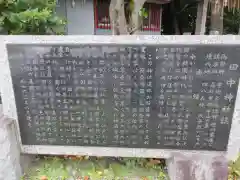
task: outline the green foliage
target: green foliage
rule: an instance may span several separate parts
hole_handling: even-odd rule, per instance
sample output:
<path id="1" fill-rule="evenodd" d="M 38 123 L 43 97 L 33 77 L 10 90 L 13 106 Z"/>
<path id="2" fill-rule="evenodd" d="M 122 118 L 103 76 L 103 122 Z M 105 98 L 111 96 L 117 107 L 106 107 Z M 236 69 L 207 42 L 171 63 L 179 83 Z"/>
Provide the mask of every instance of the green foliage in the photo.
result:
<path id="1" fill-rule="evenodd" d="M 49 177 L 58 177 L 62 179 L 63 180 L 65 180 L 70 177 L 68 172 L 64 166 L 62 165 L 62 161 L 59 159 L 55 158 L 51 160 L 45 160 L 45 162 L 42 167 L 36 170 L 36 174 L 32 177 L 30 178 L 35 179 L 40 179 L 38 178 L 44 176 Z"/>
<path id="2" fill-rule="evenodd" d="M 228 7 L 225 7 L 224 10 L 223 27 L 223 34 L 238 34 L 240 23 L 240 10 L 238 9 L 228 9 Z M 209 33 L 210 29 L 211 21 L 210 17 L 211 15 L 211 11 L 209 11 L 208 14 L 208 18 L 206 24 L 206 30 L 207 34 Z"/>
<path id="3" fill-rule="evenodd" d="M 63 34 L 66 21 L 61 18 L 57 16 L 55 12 L 56 4 L 55 0 L 0 0 L 0 30 L 14 35 L 19 34 L 37 35 L 52 34 L 59 34 L 57 35 Z"/>
<path id="4" fill-rule="evenodd" d="M 225 8 L 224 15 L 224 33 L 227 34 L 238 34 L 240 23 L 240 10 L 238 9 L 231 9 Z"/>
<path id="5" fill-rule="evenodd" d="M 145 18 L 149 17 L 148 16 L 148 13 L 146 9 L 147 8 L 141 8 L 139 12 L 139 16 Z M 134 7 L 134 2 L 135 1 L 131 0 L 128 2 L 128 6 L 127 10 L 131 12 L 133 11 Z"/>
<path id="6" fill-rule="evenodd" d="M 169 4 L 167 4 L 162 7 L 168 7 L 165 9 L 165 13 L 168 19 L 165 23 L 163 18 L 162 30 L 163 29 L 165 34 L 172 34 L 174 33 L 173 29 L 175 29 L 175 27 L 176 23 L 170 23 L 176 20 L 177 22 L 178 28 L 180 33 L 189 32 L 194 32 L 196 23 L 197 10 L 197 6 L 199 2 L 198 0 L 188 0 L 180 1 L 174 0 Z M 238 9 L 228 9 L 228 7 L 224 7 L 224 13 L 223 26 L 224 24 L 223 34 L 238 34 L 240 23 L 240 10 Z M 206 34 L 209 34 L 211 23 L 211 13 L 212 11 L 210 6 L 209 5 L 208 10 L 206 26 Z"/>
<path id="7" fill-rule="evenodd" d="M 147 18 L 148 17 L 148 13 L 146 9 L 144 8 L 142 8 L 139 13 L 140 16 L 144 18 Z"/>
<path id="8" fill-rule="evenodd" d="M 238 157 L 235 161 L 231 161 L 230 160 L 228 169 L 229 173 L 229 180 L 236 180 L 240 178 L 240 153 Z"/>
<path id="9" fill-rule="evenodd" d="M 96 180 L 103 179 L 120 180 L 127 177 L 131 178 L 132 177 L 138 177 L 143 180 L 152 180 L 156 179 L 161 180 L 169 180 L 166 174 L 161 168 L 155 169 L 148 167 L 144 167 L 150 160 L 142 158 L 119 158 L 118 161 L 112 159 L 106 158 L 89 158 L 77 156 L 79 157 L 64 158 L 51 158 L 39 159 L 35 165 L 26 173 L 22 180 L 56 180 L 60 178 L 64 180 L 69 179 L 73 179 Z"/>

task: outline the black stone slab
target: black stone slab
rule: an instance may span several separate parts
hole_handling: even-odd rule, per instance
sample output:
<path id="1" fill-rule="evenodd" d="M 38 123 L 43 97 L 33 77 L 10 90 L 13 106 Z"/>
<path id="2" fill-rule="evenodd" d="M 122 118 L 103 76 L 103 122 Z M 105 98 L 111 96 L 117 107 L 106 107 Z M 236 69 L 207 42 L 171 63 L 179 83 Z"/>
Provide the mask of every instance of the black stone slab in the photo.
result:
<path id="1" fill-rule="evenodd" d="M 46 44 L 16 45 L 12 44 L 7 46 L 9 60 L 15 95 L 22 141 L 23 145 L 56 145 L 121 147 L 171 149 L 206 150 L 222 151 L 227 148 L 238 84 L 239 70 L 240 46 L 232 45 L 155 45 L 142 46 L 132 45 L 76 45 Z"/>

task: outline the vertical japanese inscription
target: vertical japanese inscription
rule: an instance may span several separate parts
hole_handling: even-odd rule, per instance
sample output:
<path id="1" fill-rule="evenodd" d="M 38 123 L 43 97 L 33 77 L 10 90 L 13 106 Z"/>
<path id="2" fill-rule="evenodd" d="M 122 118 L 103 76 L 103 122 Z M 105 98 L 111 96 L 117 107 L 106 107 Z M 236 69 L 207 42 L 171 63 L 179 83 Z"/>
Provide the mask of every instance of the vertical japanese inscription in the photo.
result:
<path id="1" fill-rule="evenodd" d="M 8 45 L 9 59 L 15 94 L 22 140 L 23 144 L 93 146 L 101 146 L 124 147 L 211 150 L 226 150 L 238 84 L 239 72 L 238 54 L 235 53 L 235 47 L 207 46 L 167 46 L 163 45 L 153 46 L 130 46 L 116 45 L 112 46 L 100 45 L 89 46 L 73 45 L 68 46 L 60 45 L 30 45 Z"/>
<path id="2" fill-rule="evenodd" d="M 216 49 L 212 49 L 211 51 L 202 52 L 202 57 L 198 59 L 197 65 L 195 87 L 197 87 L 194 92 L 193 97 L 197 103 L 197 110 L 196 114 L 197 118 L 196 125 L 196 142 L 194 146 L 198 149 L 199 148 L 207 148 L 218 149 L 222 145 L 225 149 L 227 146 L 228 138 L 229 134 L 236 96 L 238 86 L 239 72 L 237 58 L 239 55 L 236 49 L 232 48 L 233 49 L 227 49 L 220 51 Z M 202 63 L 198 62 L 202 60 Z"/>
<path id="3" fill-rule="evenodd" d="M 192 106 L 191 102 L 192 96 L 193 74 L 196 60 L 196 56 L 192 48 L 188 47 L 177 48 L 171 47 L 173 48 L 156 48 L 156 56 L 157 66 L 156 77 L 157 83 L 155 93 L 156 98 L 157 116 L 157 122 L 156 126 L 157 136 L 157 144 L 169 147 L 174 147 L 183 148 L 188 146 L 189 121 L 193 118 L 192 113 L 191 106 Z"/>
<path id="4" fill-rule="evenodd" d="M 167 148 L 221 150 L 223 150 L 227 148 L 229 134 L 238 84 L 239 72 L 237 58 L 239 55 L 234 47 L 228 47 L 224 49 L 224 47 L 205 46 L 168 46 L 156 48 L 156 85 L 154 97 L 155 101 L 154 112 L 155 110 L 156 143 Z"/>

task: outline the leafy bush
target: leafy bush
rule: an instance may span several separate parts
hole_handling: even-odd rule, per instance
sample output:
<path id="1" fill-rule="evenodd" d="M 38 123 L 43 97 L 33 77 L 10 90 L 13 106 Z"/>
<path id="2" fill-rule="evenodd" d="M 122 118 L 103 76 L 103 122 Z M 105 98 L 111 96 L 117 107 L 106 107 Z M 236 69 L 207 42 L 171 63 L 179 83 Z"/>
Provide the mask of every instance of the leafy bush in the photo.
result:
<path id="1" fill-rule="evenodd" d="M 55 0 L 0 0 L 0 31 L 5 33 L 14 35 L 18 34 L 39 35 L 45 35 L 56 34 L 60 35 L 64 33 L 64 28 L 66 21 L 63 19 L 57 16 L 55 12 L 56 4 Z"/>
<path id="2" fill-rule="evenodd" d="M 228 179 L 231 180 L 239 180 L 240 178 L 240 154 L 237 159 L 235 161 L 231 161 L 230 160 L 228 169 L 229 175 Z"/>
<path id="3" fill-rule="evenodd" d="M 135 177 L 142 180 L 156 180 L 154 179 L 163 180 L 169 180 L 168 176 L 163 168 L 164 165 L 162 161 L 154 159 L 134 158 L 118 158 L 114 157 L 110 158 L 82 156 L 78 156 L 51 157 L 40 157 L 36 159 L 35 163 L 31 165 L 30 169 L 27 170 L 21 180 L 53 180 L 61 178 L 63 180 L 98 180 L 102 179 L 111 180 L 122 180 L 123 178 L 134 179 Z"/>

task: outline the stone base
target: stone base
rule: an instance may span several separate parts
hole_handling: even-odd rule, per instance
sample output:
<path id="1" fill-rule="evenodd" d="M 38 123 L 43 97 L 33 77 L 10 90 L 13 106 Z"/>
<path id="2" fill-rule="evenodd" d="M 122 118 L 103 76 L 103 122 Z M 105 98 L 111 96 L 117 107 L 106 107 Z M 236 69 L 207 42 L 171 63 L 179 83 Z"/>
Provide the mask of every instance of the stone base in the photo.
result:
<path id="1" fill-rule="evenodd" d="M 32 163 L 36 160 L 36 156 L 35 155 L 31 155 L 21 154 L 20 157 L 20 161 L 21 171 L 22 175 L 27 172 L 30 167 L 31 167 Z"/>
<path id="2" fill-rule="evenodd" d="M 209 34 L 212 35 L 220 35 L 219 32 L 220 31 L 210 31 Z"/>
<path id="3" fill-rule="evenodd" d="M 169 176 L 171 180 L 227 180 L 228 178 L 228 163 L 226 157 L 222 156 L 218 156 L 202 155 L 201 154 L 188 156 L 187 155 L 179 154 L 174 154 L 172 158 L 167 161 L 168 166 Z"/>
<path id="4" fill-rule="evenodd" d="M 14 120 L 8 118 L 2 115 L 0 115 L 0 180 L 20 180 L 22 175 L 24 171 L 28 166 L 31 162 L 32 156 L 25 155 L 21 155 L 19 143 L 16 134 L 16 130 L 14 122 Z"/>

